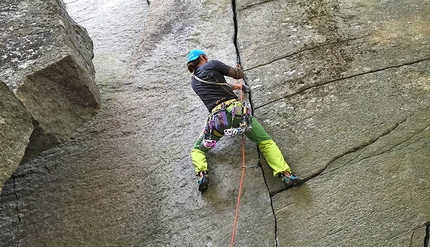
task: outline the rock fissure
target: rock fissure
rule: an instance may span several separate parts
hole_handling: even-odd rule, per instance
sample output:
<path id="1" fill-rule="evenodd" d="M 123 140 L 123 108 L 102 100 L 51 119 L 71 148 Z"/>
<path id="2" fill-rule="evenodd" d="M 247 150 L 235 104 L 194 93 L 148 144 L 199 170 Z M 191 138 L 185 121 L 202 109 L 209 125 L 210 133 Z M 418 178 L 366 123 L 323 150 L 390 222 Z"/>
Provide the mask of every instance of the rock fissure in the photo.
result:
<path id="1" fill-rule="evenodd" d="M 414 135 L 411 135 L 410 137 L 399 142 L 388 149 L 387 149 L 380 153 L 378 154 L 382 154 L 387 153 L 393 151 L 394 148 L 399 146 L 405 143 L 406 143 L 411 140 L 422 132 L 427 128 L 430 126 L 426 126 L 425 128 L 418 132 Z M 360 160 L 358 161 L 360 161 L 369 157 L 366 157 Z"/>
<path id="2" fill-rule="evenodd" d="M 381 138 L 388 135 L 398 128 L 401 124 L 406 122 L 410 117 L 411 116 L 409 116 L 395 124 L 390 128 L 389 128 L 378 136 L 374 138 L 362 143 L 362 144 L 352 148 L 334 157 L 322 168 L 307 178 L 305 179 L 308 180 L 313 179 L 321 174 L 332 164 L 336 161 L 347 155 L 348 155 L 363 149 L 371 145 L 377 141 Z M 345 165 L 349 163 L 345 163 L 344 165 L 334 169 L 335 170 L 337 170 Z M 360 159 L 362 160 L 369 157 L 367 157 Z"/>
<path id="3" fill-rule="evenodd" d="M 402 144 L 403 143 L 405 143 L 413 138 L 414 135 L 413 135 L 408 138 L 404 139 L 390 147 L 391 148 L 382 151 L 376 154 L 369 155 L 358 160 L 351 161 L 351 162 L 358 163 L 370 157 L 375 157 L 373 156 L 379 155 L 390 152 L 396 147 Z M 393 131 L 399 126 L 405 122 L 407 121 L 405 120 L 397 125 L 397 126 L 391 129 L 388 129 L 387 132 L 382 133 L 381 135 L 370 142 L 365 146 L 369 146 L 377 141 L 381 138 L 389 134 Z M 365 147 L 364 145 L 363 149 Z"/>
<path id="4" fill-rule="evenodd" d="M 334 42 L 326 43 L 323 45 L 316 46 L 310 47 L 303 49 L 301 49 L 295 52 L 277 58 L 269 61 L 265 63 L 259 64 L 255 66 L 249 68 L 248 70 L 250 70 L 266 66 L 283 59 L 289 58 L 293 57 L 302 53 L 316 50 L 336 45 L 339 46 L 344 43 L 362 39 L 366 37 L 368 37 L 368 34 L 364 36 L 357 37 L 341 40 L 339 40 Z"/>
<path id="5" fill-rule="evenodd" d="M 278 224 L 275 209 L 273 202 L 273 198 L 270 192 L 270 189 L 264 173 L 264 168 L 263 170 L 260 163 L 261 155 L 257 145 L 257 150 L 259 159 L 258 164 L 261 170 L 263 179 L 268 193 L 270 202 L 270 206 L 272 213 L 274 221 L 274 235 L 275 247 L 279 247 L 278 232 Z M 235 47 L 237 58 L 237 63 L 241 64 L 239 46 L 237 37 L 239 32 L 238 27 L 237 9 L 237 5 L 236 0 L 232 0 L 233 21 L 234 23 L 234 31 L 233 42 Z M 255 112 L 254 105 L 252 101 L 251 92 L 249 95 L 249 99 L 251 106 L 252 113 L 254 116 Z"/>
<path id="6" fill-rule="evenodd" d="M 270 192 L 270 189 L 263 169 L 259 163 L 259 167 L 261 170 L 263 179 L 269 195 L 270 205 L 274 220 L 275 227 L 274 228 L 275 246 L 276 247 L 280 246 L 279 245 L 278 234 L 278 223 L 276 215 L 275 208 L 273 202 L 273 196 Z"/>
<path id="7" fill-rule="evenodd" d="M 417 130 L 415 134 L 413 134 L 408 137 L 401 140 L 396 143 L 395 143 L 390 147 L 378 153 L 374 153 L 365 157 L 363 157 L 358 160 L 352 160 L 348 163 L 355 162 L 353 163 L 358 163 L 362 161 L 371 157 L 374 157 L 378 155 L 385 154 L 391 152 L 394 148 L 399 146 L 410 141 L 415 137 L 419 135 L 423 132 L 430 127 L 430 125 L 426 125 L 428 126 L 425 126 L 419 130 Z M 406 121 L 412 117 L 415 113 L 414 111 L 414 113 L 407 117 L 402 121 L 401 121 L 396 125 L 392 128 L 389 129 L 378 137 L 373 140 L 375 141 L 369 142 L 368 146 L 378 141 L 381 138 L 390 134 L 391 133 L 401 125 L 406 123 Z"/>
<path id="8" fill-rule="evenodd" d="M 424 247 L 430 247 L 430 221 L 428 221 L 423 224 L 426 228 L 426 234 L 424 240 Z"/>
<path id="9" fill-rule="evenodd" d="M 253 7 L 256 6 L 264 4 L 271 2 L 275 2 L 278 0 L 265 0 L 267 1 L 262 1 L 257 3 L 251 4 L 245 6 L 240 10 L 245 10 Z"/>
<path id="10" fill-rule="evenodd" d="M 408 66 L 420 63 L 425 61 L 429 61 L 430 57 L 426 58 L 425 58 L 397 65 L 394 65 L 382 68 L 359 73 L 344 77 L 326 81 L 324 82 L 311 85 L 307 85 L 302 87 L 295 92 L 288 94 L 283 97 L 269 101 L 255 108 L 256 109 L 264 107 L 277 102 L 281 100 L 290 98 L 297 95 L 301 94 L 308 90 L 318 87 L 337 82 L 344 80 L 350 79 L 361 76 L 380 72 L 383 71 L 402 67 L 404 66 Z"/>

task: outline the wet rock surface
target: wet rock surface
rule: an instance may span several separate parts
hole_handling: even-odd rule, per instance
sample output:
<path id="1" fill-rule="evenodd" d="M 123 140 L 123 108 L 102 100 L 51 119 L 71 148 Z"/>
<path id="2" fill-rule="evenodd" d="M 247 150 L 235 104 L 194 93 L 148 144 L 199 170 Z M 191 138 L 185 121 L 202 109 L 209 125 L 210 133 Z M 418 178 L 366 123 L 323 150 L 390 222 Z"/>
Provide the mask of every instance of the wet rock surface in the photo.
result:
<path id="1" fill-rule="evenodd" d="M 430 219 L 429 196 L 430 110 L 428 14 L 429 2 L 405 1 L 356 2 L 322 1 L 238 1 L 238 12 L 240 55 L 252 90 L 256 116 L 280 147 L 292 169 L 308 180 L 303 186 L 285 190 L 279 178 L 274 178 L 263 159 L 261 167 L 254 168 L 258 161 L 255 144 L 245 141 L 247 165 L 234 246 L 422 246 L 429 230 L 422 224 Z M 67 9 L 78 23 L 87 28 L 94 43 L 94 62 L 97 84 L 100 89 L 103 106 L 99 114 L 79 130 L 64 144 L 47 151 L 19 167 L 3 189 L 0 202 L 1 243 L 11 246 L 224 246 L 230 245 L 241 172 L 241 140 L 224 138 L 208 157 L 211 183 L 207 192 L 200 195 L 188 153 L 204 123 L 207 111 L 189 86 L 190 77 L 185 66 L 187 52 L 193 48 L 203 48 L 211 58 L 235 65 L 236 56 L 232 38 L 234 33 L 231 1 L 191 1 L 186 4 L 178 1 L 124 1 L 120 2 L 66 1 Z"/>

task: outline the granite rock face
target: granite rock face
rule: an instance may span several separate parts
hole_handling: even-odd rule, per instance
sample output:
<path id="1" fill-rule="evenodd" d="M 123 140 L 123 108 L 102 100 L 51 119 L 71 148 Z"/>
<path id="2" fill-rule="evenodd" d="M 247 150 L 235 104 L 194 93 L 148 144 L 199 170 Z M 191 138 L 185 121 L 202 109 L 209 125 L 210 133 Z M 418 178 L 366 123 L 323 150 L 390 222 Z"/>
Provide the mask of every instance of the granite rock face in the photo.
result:
<path id="1" fill-rule="evenodd" d="M 25 150 L 29 142 L 31 134 L 33 130 L 32 120 L 30 115 L 22 104 L 3 82 L 0 81 L 0 108 L 1 112 L 0 119 L 0 165 L 0 184 L 2 185 L 12 174 L 14 172 L 24 156 Z"/>
<path id="2" fill-rule="evenodd" d="M 405 246 L 428 247 L 430 212 L 430 157 L 430 76 L 429 71 L 430 49 L 430 7 L 428 1 L 329 1 L 278 1 L 252 0 L 236 1 L 237 12 L 232 11 L 232 1 L 151 1 L 150 5 L 135 0 L 82 3 L 70 0 L 67 4 L 68 11 L 94 38 L 94 65 L 97 72 L 96 80 L 101 89 L 104 108 L 92 120 L 73 134 L 71 139 L 22 164 L 4 187 L 0 201 L 1 242 L 13 246 L 130 246 L 230 246 L 242 168 L 241 138 L 223 138 L 208 155 L 210 183 L 208 192 L 200 195 L 189 153 L 207 117 L 207 111 L 190 87 L 190 75 L 185 67 L 187 51 L 196 48 L 205 50 L 210 59 L 219 59 L 232 66 L 238 61 L 233 38 L 236 31 L 241 62 L 251 86 L 255 116 L 277 143 L 294 172 L 308 181 L 301 186 L 286 190 L 280 179 L 274 176 L 262 157 L 260 167 L 255 144 L 245 140 L 246 167 L 234 246 Z M 238 25 L 237 31 L 233 21 L 236 16 Z"/>
<path id="3" fill-rule="evenodd" d="M 7 0 L 0 3 L 0 48 L 2 52 L 0 59 L 0 78 L 21 103 L 21 110 L 26 111 L 25 116 L 31 116 L 34 130 L 29 137 L 27 131 L 21 133 L 23 127 L 27 128 L 28 120 L 22 127 L 2 129 L 5 135 L 20 136 L 15 142 L 22 145 L 17 149 L 4 149 L 1 151 L 7 154 L 1 156 L 0 160 L 8 156 L 22 157 L 24 161 L 28 160 L 41 152 L 59 144 L 68 139 L 74 130 L 95 115 L 100 107 L 100 96 L 95 81 L 95 72 L 92 61 L 93 55 L 93 44 L 86 30 L 73 21 L 67 13 L 63 1 L 57 0 L 20 1 Z M 2 99 L 3 107 L 0 114 L 6 114 L 16 109 L 13 104 L 9 104 Z M 15 141 L 11 139 L 1 139 L 2 145 L 7 146 Z M 20 160 L 14 159 L 14 167 L 18 166 Z M 26 148 L 25 156 L 21 154 L 22 148 Z M 29 139 L 25 142 L 19 139 Z"/>

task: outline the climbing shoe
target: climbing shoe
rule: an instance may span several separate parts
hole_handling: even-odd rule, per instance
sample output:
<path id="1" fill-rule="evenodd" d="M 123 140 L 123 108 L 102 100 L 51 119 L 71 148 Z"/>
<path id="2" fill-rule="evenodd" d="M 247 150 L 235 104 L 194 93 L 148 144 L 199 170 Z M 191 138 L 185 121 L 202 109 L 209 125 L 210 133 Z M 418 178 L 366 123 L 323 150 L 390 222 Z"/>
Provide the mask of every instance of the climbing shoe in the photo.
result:
<path id="1" fill-rule="evenodd" d="M 300 185 L 304 183 L 304 179 L 303 179 L 292 174 L 287 172 L 283 172 L 285 173 L 281 173 L 280 175 L 284 184 L 285 184 L 287 189 L 292 187 Z"/>
<path id="2" fill-rule="evenodd" d="M 207 176 L 207 171 L 202 171 L 198 174 L 200 175 L 200 179 L 198 181 L 198 185 L 199 183 L 198 189 L 200 192 L 204 192 L 208 189 L 209 179 L 208 174 Z"/>

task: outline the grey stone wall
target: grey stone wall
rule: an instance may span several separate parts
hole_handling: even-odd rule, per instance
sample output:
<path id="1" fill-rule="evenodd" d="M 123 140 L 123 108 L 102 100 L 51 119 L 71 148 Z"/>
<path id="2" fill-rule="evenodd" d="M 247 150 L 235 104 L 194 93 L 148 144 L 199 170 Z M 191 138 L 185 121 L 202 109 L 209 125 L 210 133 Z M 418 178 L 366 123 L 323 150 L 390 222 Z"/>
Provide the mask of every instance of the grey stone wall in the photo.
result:
<path id="1" fill-rule="evenodd" d="M 12 174 L 24 156 L 25 150 L 29 142 L 31 134 L 33 130 L 32 120 L 30 115 L 21 102 L 9 89 L 4 83 L 0 81 L 0 108 L 1 112 L 0 119 L 0 165 L 0 184 L 2 185 Z"/>
<path id="2" fill-rule="evenodd" d="M 428 238 L 430 187 L 428 163 L 430 150 L 429 45 L 429 6 L 427 1 L 237 1 L 238 39 L 241 61 L 251 85 L 256 117 L 277 143 L 294 172 L 308 181 L 301 186 L 286 190 L 279 178 L 273 177 L 263 157 L 259 168 L 255 144 L 245 139 L 246 168 L 234 246 L 423 246 Z M 84 5 L 69 0 L 68 8 L 94 38 L 94 62 L 104 108 L 86 125 L 74 132 L 71 139 L 22 164 L 3 189 L 0 204 L 1 241 L 11 246 L 230 246 L 242 166 L 241 139 L 223 138 L 208 156 L 210 183 L 207 193 L 199 194 L 189 153 L 208 113 L 190 86 L 190 76 L 185 67 L 187 51 L 194 48 L 204 49 L 211 59 L 219 59 L 232 66 L 237 62 L 232 38 L 234 31 L 231 1 L 181 1 L 165 0 L 146 2 L 130 0 L 120 2 L 112 0 Z"/>
<path id="3" fill-rule="evenodd" d="M 7 165 L 7 172 L 0 174 L 3 182 L 8 178 L 22 160 L 28 160 L 41 152 L 59 144 L 68 139 L 74 130 L 95 115 L 100 107 L 100 96 L 95 81 L 95 72 L 92 61 L 93 55 L 93 44 L 86 30 L 74 22 L 66 12 L 64 3 L 60 0 L 18 1 L 7 0 L 0 3 L 0 48 L 2 52 L 0 59 L 0 80 L 14 93 L 14 97 L 10 96 L 1 99 L 3 104 L 0 114 L 7 124 L 3 124 L 1 135 L 9 137 L 0 139 L 1 146 L 8 147 L 1 150 L 0 161 L 0 167 Z M 22 125 L 15 121 L 10 114 L 18 109 L 14 105 L 20 105 L 20 112 L 15 113 L 25 115 Z M 33 124 L 34 131 L 28 134 L 28 123 Z M 12 98 L 21 103 L 11 103 Z M 26 148 L 25 155 L 21 150 Z M 20 137 L 14 140 L 13 136 Z M 31 117 L 32 121 L 27 120 Z"/>

